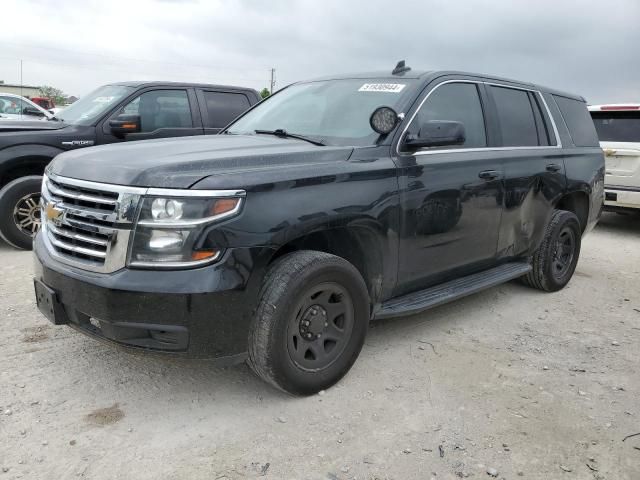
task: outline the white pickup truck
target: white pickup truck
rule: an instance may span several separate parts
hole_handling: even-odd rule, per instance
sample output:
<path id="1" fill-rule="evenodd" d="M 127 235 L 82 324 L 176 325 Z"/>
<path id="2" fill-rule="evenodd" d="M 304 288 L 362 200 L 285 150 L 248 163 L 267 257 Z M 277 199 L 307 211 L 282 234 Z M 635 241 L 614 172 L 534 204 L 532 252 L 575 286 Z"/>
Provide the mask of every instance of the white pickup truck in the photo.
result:
<path id="1" fill-rule="evenodd" d="M 606 169 L 605 182 L 605 209 L 622 213 L 634 211 L 640 213 L 640 103 L 628 104 L 593 105 L 588 107 L 596 128 L 600 142 L 605 154 Z"/>

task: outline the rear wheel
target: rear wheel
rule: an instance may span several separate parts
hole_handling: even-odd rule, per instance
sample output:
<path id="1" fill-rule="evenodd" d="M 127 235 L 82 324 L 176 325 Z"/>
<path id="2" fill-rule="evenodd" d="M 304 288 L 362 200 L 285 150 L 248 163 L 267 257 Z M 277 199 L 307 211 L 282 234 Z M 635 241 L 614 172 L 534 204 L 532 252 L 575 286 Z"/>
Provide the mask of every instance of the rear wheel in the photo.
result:
<path id="1" fill-rule="evenodd" d="M 12 246 L 22 249 L 31 249 L 33 238 L 40 227 L 40 195 L 42 176 L 25 176 L 12 181 L 0 190 L 0 237 Z"/>
<path id="2" fill-rule="evenodd" d="M 581 230 L 579 222 L 575 214 L 567 211 L 558 210 L 553 213 L 551 220 L 547 226 L 543 242 L 533 256 L 532 261 L 532 271 L 522 278 L 523 282 L 528 285 L 541 290 L 550 292 L 562 289 L 570 280 L 576 268 L 579 256 L 581 244 Z"/>
<path id="3" fill-rule="evenodd" d="M 265 278 L 249 336 L 249 352 L 250 364 L 258 376 L 282 390 L 297 395 L 309 395 L 332 386 L 346 374 L 355 361 L 363 345 L 369 321 L 369 297 L 364 281 L 355 267 L 342 258 L 322 252 L 302 251 L 285 255 L 270 268 Z"/>

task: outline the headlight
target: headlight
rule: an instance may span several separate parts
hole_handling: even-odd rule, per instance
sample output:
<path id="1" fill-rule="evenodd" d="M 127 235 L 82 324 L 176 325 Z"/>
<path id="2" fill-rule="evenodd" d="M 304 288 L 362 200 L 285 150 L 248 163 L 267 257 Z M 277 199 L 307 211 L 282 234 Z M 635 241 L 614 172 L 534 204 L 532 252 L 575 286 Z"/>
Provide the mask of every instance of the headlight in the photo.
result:
<path id="1" fill-rule="evenodd" d="M 129 255 L 129 265 L 135 267 L 158 268 L 186 268 L 209 263 L 217 259 L 222 253 L 220 249 L 202 247 L 202 231 L 211 224 L 239 214 L 242 204 L 244 192 L 225 192 L 228 196 L 216 198 L 199 196 L 205 192 L 193 192 L 194 196 L 183 197 L 159 196 L 165 192 L 152 190 L 142 200 Z"/>

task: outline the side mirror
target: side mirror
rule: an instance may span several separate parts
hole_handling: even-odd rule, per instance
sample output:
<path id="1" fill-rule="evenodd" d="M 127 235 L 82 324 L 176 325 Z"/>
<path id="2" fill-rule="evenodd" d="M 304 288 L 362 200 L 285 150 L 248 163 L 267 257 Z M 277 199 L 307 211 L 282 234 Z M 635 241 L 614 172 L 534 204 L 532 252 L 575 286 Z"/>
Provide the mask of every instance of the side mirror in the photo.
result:
<path id="1" fill-rule="evenodd" d="M 36 116 L 40 117 L 44 116 L 44 113 L 34 107 L 29 106 L 25 106 L 23 109 L 23 114 L 26 115 Z"/>
<path id="2" fill-rule="evenodd" d="M 412 149 L 428 147 L 455 145 L 460 145 L 464 143 L 466 138 L 464 125 L 460 122 L 453 121 L 431 120 L 422 124 L 417 135 L 407 135 L 404 144 Z"/>
<path id="3" fill-rule="evenodd" d="M 124 138 L 125 134 L 140 132 L 141 128 L 141 123 L 140 116 L 136 114 L 120 114 L 109 122 L 111 133 L 118 138 Z"/>

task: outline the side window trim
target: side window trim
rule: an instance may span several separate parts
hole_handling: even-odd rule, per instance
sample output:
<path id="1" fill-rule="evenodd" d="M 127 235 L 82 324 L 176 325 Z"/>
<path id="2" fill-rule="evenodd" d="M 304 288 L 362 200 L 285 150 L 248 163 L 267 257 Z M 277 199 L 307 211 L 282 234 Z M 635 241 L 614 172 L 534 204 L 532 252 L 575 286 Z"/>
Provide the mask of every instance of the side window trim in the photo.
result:
<path id="1" fill-rule="evenodd" d="M 423 98 L 416 109 L 408 120 L 397 140 L 395 150 L 396 155 L 401 157 L 448 153 L 472 152 L 477 151 L 495 151 L 535 149 L 558 149 L 562 148 L 562 144 L 555 121 L 544 97 L 540 91 L 534 89 L 515 86 L 503 83 L 481 80 L 451 79 L 436 84 Z M 451 83 L 473 83 L 478 85 L 480 99 L 485 117 L 485 125 L 487 136 L 493 128 L 487 125 L 488 117 L 495 116 L 495 111 L 487 116 L 487 107 L 484 102 L 484 95 L 490 95 L 486 88 L 480 87 L 493 86 L 515 89 L 533 93 L 536 99 L 540 100 L 543 107 L 543 116 L 545 121 L 550 121 L 555 139 L 555 145 L 541 146 L 518 146 L 508 147 L 498 146 L 459 148 L 435 150 L 425 150 L 413 152 L 404 152 L 400 150 L 400 147 L 409 127 L 426 101 L 433 92 L 441 86 Z"/>

